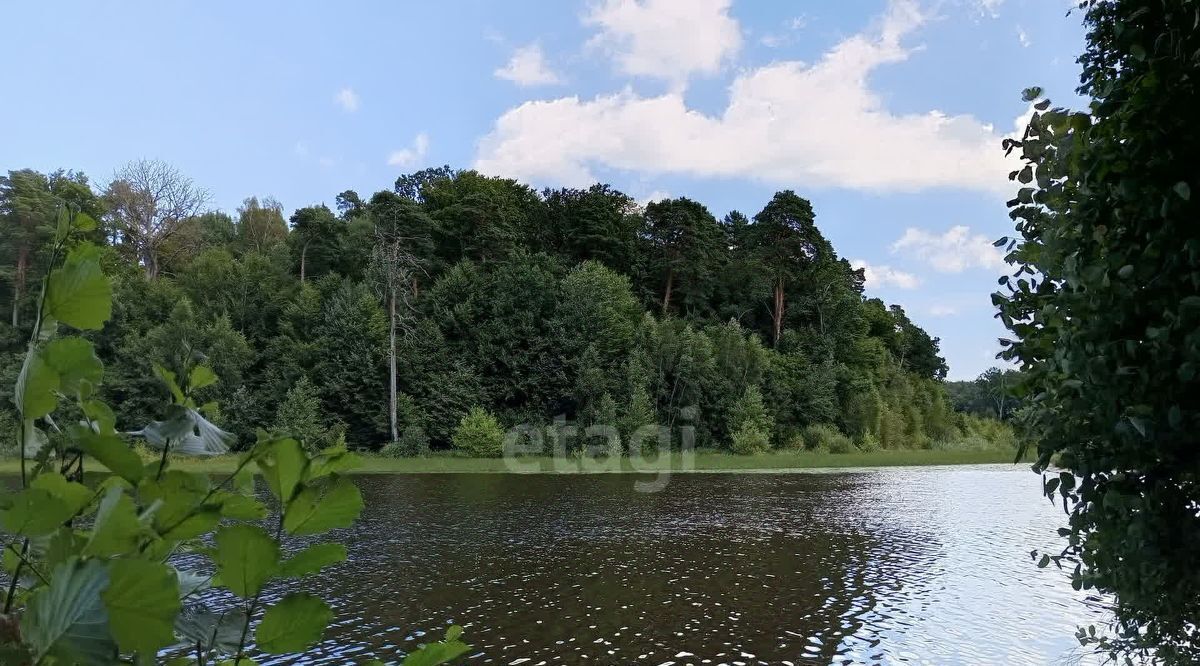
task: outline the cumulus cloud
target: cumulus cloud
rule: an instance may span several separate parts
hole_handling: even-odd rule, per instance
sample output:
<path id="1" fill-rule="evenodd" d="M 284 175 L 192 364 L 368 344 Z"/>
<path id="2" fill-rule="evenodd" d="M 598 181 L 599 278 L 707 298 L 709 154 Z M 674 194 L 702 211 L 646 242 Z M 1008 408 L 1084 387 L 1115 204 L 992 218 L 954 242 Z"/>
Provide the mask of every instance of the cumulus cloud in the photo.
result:
<path id="1" fill-rule="evenodd" d="M 857 270 L 862 269 L 864 273 L 866 287 L 874 289 L 890 286 L 895 286 L 902 289 L 913 289 L 920 285 L 920 280 L 912 274 L 884 265 L 871 265 L 864 260 L 858 259 L 851 261 L 851 267 Z"/>
<path id="2" fill-rule="evenodd" d="M 636 200 L 637 205 L 644 207 L 651 203 L 665 200 L 671 198 L 671 193 L 663 190 L 654 190 L 645 196 Z"/>
<path id="3" fill-rule="evenodd" d="M 712 74 L 719 71 L 723 63 L 736 54 L 742 45 L 741 27 L 728 13 L 731 0 L 604 0 L 592 7 L 584 19 L 585 23 L 598 28 L 598 33 L 589 40 L 588 46 L 601 50 L 613 58 L 619 71 L 632 76 L 645 76 L 680 83 L 693 73 Z"/>
<path id="4" fill-rule="evenodd" d="M 475 165 L 481 171 L 536 182 L 581 185 L 596 181 L 592 167 L 601 166 L 651 174 L 680 174 L 703 177 L 751 178 L 777 184 L 840 187 L 877 191 L 916 191 L 933 187 L 955 187 L 1001 193 L 1011 192 L 1007 164 L 1000 148 L 1001 132 L 969 115 L 948 115 L 937 110 L 904 114 L 890 112 L 868 83 L 870 74 L 880 66 L 904 61 L 911 51 L 900 42 L 926 20 L 913 0 L 894 0 L 873 29 L 844 39 L 812 65 L 794 61 L 777 62 L 739 74 L 730 87 L 728 105 L 720 115 L 708 115 L 687 106 L 682 90 L 645 98 L 629 90 L 585 100 L 576 96 L 524 103 L 504 113 L 479 144 Z M 688 35 L 688 40 L 703 42 L 697 35 Z"/>
<path id="5" fill-rule="evenodd" d="M 980 233 L 972 233 L 968 226 L 958 225 L 941 234 L 911 227 L 891 247 L 892 252 L 906 255 L 926 262 L 936 271 L 946 273 L 959 273 L 969 268 L 999 269 L 1005 265 L 1003 252 L 992 245 L 992 240 Z"/>
<path id="6" fill-rule="evenodd" d="M 360 105 L 360 99 L 356 92 L 351 87 L 345 87 L 338 91 L 334 97 L 334 102 L 346 112 L 353 112 L 357 111 Z"/>
<path id="7" fill-rule="evenodd" d="M 550 85 L 560 83 L 561 79 L 559 75 L 553 71 L 545 60 L 544 55 L 539 45 L 534 43 L 516 49 L 509 61 L 504 67 L 497 69 L 494 73 L 496 77 L 514 82 L 520 86 Z"/>
<path id="8" fill-rule="evenodd" d="M 423 161 L 428 152 L 429 142 L 428 136 L 423 132 L 416 135 L 411 145 L 405 148 L 394 151 L 389 155 L 387 162 L 388 166 L 398 166 L 405 167 L 413 165 Z"/>

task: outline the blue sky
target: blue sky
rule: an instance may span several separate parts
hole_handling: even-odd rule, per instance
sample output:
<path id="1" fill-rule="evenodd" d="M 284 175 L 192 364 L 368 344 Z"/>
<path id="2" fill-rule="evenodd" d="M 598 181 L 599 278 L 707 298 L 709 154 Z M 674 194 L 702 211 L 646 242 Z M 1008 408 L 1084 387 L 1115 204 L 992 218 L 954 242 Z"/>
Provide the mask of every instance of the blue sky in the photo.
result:
<path id="1" fill-rule="evenodd" d="M 793 189 L 814 201 L 819 226 L 842 255 L 867 267 L 868 293 L 903 305 L 912 318 L 940 338 L 954 378 L 970 378 L 993 364 L 1000 328 L 987 299 L 1002 268 L 989 242 L 1011 230 L 1004 204 L 1013 191 L 998 143 L 1027 111 L 1019 91 L 1040 84 L 1056 102 L 1072 104 L 1084 31 L 1066 0 L 858 0 L 845 2 L 738 0 L 445 1 L 441 2 L 46 2 L 9 5 L 1 54 L 10 65 L 0 101 L 0 168 L 78 169 L 102 186 L 125 161 L 150 156 L 171 162 L 212 193 L 212 207 L 233 211 L 245 196 L 273 196 L 289 209 L 331 200 L 343 189 L 371 192 L 389 187 L 398 174 L 442 163 L 518 178 L 540 188 L 605 181 L 640 200 L 679 195 L 703 201 L 718 217 L 735 208 L 752 215 L 779 189 Z"/>

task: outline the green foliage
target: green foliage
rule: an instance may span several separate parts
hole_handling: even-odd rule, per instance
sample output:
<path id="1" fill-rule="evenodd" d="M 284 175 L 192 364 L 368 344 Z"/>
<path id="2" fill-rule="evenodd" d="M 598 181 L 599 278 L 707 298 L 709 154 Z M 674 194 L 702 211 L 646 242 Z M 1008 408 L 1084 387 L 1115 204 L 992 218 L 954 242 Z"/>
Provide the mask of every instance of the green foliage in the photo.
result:
<path id="1" fill-rule="evenodd" d="M 1002 356 L 1021 364 L 1023 379 L 1016 391 L 1024 406 L 1018 419 L 1039 452 L 1035 469 L 1045 473 L 1055 461 L 1064 471 L 1045 480 L 1045 494 L 1060 498 L 1070 515 L 1063 550 L 1044 558 L 1072 571 L 1075 588 L 1094 589 L 1115 597 L 1116 635 L 1101 639 L 1081 630 L 1080 639 L 1116 656 L 1186 665 L 1200 662 L 1200 571 L 1194 564 L 1200 548 L 1200 484 L 1195 432 L 1200 424 L 1200 236 L 1192 193 L 1198 186 L 1193 156 L 1200 143 L 1195 121 L 1200 102 L 1197 86 L 1200 8 L 1193 2 L 1122 0 L 1082 3 L 1088 32 L 1079 93 L 1092 97 L 1087 111 L 1071 111 L 1040 100 L 1023 137 L 1005 143 L 1025 160 L 1025 167 L 1010 175 L 1021 187 L 1009 205 L 1019 238 L 1006 242 L 1014 272 L 1000 279 L 1006 288 L 992 297 L 1012 335 Z M 1031 88 L 1025 98 L 1033 103 L 1042 92 Z"/>
<path id="2" fill-rule="evenodd" d="M 828 424 L 814 424 L 805 428 L 803 435 L 807 447 L 812 450 L 826 451 L 837 454 L 849 453 L 855 450 L 854 444 L 850 438 L 838 431 L 836 427 Z"/>
<path id="3" fill-rule="evenodd" d="M 329 432 L 321 425 L 321 405 L 316 389 L 306 376 L 302 376 L 287 393 L 284 400 L 277 409 L 274 428 L 276 432 L 291 434 L 309 449 L 318 450 L 334 442 L 329 442 Z"/>
<path id="4" fill-rule="evenodd" d="M 761 391 L 754 385 L 748 387 L 733 408 L 730 416 L 731 448 L 735 453 L 748 454 L 764 451 L 770 447 L 770 435 L 774 427 L 773 419 L 766 412 Z"/>
<path id="5" fill-rule="evenodd" d="M 295 210 L 289 230 L 276 203 L 249 198 L 234 216 L 218 212 L 168 220 L 173 232 L 158 245 L 127 243 L 120 234 L 139 215 L 129 195 L 148 192 L 132 181 L 109 188 L 110 216 L 79 175 L 12 172 L 0 185 L 0 211 L 14 232 L 0 242 L 0 272 L 41 269 L 60 228 L 59 201 L 78 202 L 82 209 L 74 237 L 98 244 L 62 248 L 93 256 L 111 272 L 112 318 L 87 338 L 109 371 L 96 397 L 113 407 L 114 430 L 132 431 L 161 416 L 162 385 L 151 372 L 156 363 L 180 376 L 192 366 L 208 367 L 220 381 L 196 388 L 195 405 L 207 422 L 233 435 L 228 445 L 239 451 L 253 447 L 258 426 L 289 433 L 316 450 L 344 438 L 351 448 L 374 448 L 397 438 L 390 455 L 452 448 L 453 429 L 472 406 L 482 406 L 506 423 L 593 425 L 610 416 L 625 438 L 643 425 L 694 425 L 699 446 L 727 446 L 732 442 L 731 411 L 748 386 L 758 385 L 774 424 L 769 440 L 787 443 L 811 423 L 835 423 L 854 438 L 870 431 L 887 448 L 921 447 L 952 438 L 953 425 L 931 381 L 945 372 L 936 341 L 897 307 L 862 297 L 862 272 L 852 270 L 819 231 L 813 205 L 793 192 L 780 192 L 751 220 L 734 211 L 720 223 L 696 200 L 658 201 L 644 209 L 608 185 L 538 193 L 514 181 L 440 167 L 400 177 L 395 192 L 340 193 L 337 216 L 322 205 Z M 35 300 L 13 285 L 13 323 L 0 329 L 0 424 L 17 423 L 6 389 L 20 373 Z M 44 410 L 57 390 L 55 377 L 35 358 L 27 370 L 30 406 Z M 87 442 L 131 478 L 138 475 L 107 438 Z M 391 428 L 390 330 L 395 323 L 396 428 Z M 145 162 L 134 166 L 182 178 L 165 165 Z M 25 435 L 33 446 L 47 435 L 39 429 Z"/>
<path id="6" fill-rule="evenodd" d="M 474 457 L 500 457 L 503 448 L 504 431 L 495 417 L 481 407 L 474 407 L 463 417 L 453 435 L 453 444 L 456 449 Z"/>
<path id="7" fill-rule="evenodd" d="M 308 453 L 294 440 L 263 436 L 240 460 L 235 473 L 220 480 L 169 468 L 174 453 L 209 454 L 224 451 L 225 435 L 205 418 L 194 398 L 220 383 L 211 365 L 185 361 L 179 371 L 154 366 L 169 401 L 163 417 L 132 434 L 161 451 L 157 460 L 145 465 L 115 428 L 114 412 L 99 398 L 103 369 L 90 342 L 77 337 L 58 337 L 46 320 L 37 320 L 15 394 L 22 455 L 21 488 L 0 494 L 0 527 L 17 538 L 6 547 L 5 566 L 12 582 L 5 597 L 5 614 L 19 618 L 20 632 L 0 638 L 0 653 L 27 662 L 76 664 L 153 663 L 160 651 L 183 640 L 196 662 L 247 663 L 245 639 L 261 603 L 261 591 L 274 580 L 304 578 L 346 558 L 341 544 L 318 543 L 281 562 L 282 540 L 285 535 L 310 536 L 350 525 L 363 509 L 358 487 L 341 473 L 356 463 L 343 447 Z M 45 282 L 42 299 L 57 320 L 95 329 L 102 325 L 111 305 L 95 251 L 71 251 Z M 293 593 L 266 609 L 255 633 L 259 650 L 274 654 L 303 651 L 318 641 L 333 614 L 324 602 L 310 595 Z M 180 567 L 176 552 L 210 560 L 218 574 L 210 581 L 242 599 L 242 610 L 231 614 L 184 611 L 183 600 L 204 585 L 205 577 Z M 253 494 L 253 468 L 259 468 L 279 507 L 274 535 L 258 524 L 268 512 Z M 52 253 L 58 257 L 76 234 L 91 229 L 74 215 L 59 233 Z M 432 664 L 462 653 L 457 636 L 431 647 Z M 51 439 L 41 432 L 52 419 L 79 421 Z M 85 460 L 117 475 L 84 479 Z M 203 546 L 211 533 L 212 548 Z"/>

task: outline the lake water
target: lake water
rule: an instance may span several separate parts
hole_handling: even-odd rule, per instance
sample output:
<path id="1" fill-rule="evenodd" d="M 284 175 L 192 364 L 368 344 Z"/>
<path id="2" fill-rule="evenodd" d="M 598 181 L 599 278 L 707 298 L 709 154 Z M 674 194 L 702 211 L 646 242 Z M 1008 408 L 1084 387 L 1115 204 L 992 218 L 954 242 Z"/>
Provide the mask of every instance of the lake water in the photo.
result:
<path id="1" fill-rule="evenodd" d="M 331 601 L 338 613 L 324 643 L 300 661 L 260 659 L 261 663 L 341 664 L 369 656 L 394 659 L 455 623 L 464 624 L 474 664 L 805 664 L 809 663 L 1046 664 L 1079 662 L 1075 627 L 1106 619 L 1097 601 L 1071 589 L 1064 571 L 1035 568 L 1028 551 L 1055 544 L 1064 515 L 1039 494 L 1038 478 L 1024 466 L 967 466 L 882 469 L 808 474 L 676 474 L 660 493 L 637 492 L 633 475 L 373 475 L 357 477 L 368 505 L 357 527 L 337 534 L 350 546 L 350 560 L 307 586 Z"/>

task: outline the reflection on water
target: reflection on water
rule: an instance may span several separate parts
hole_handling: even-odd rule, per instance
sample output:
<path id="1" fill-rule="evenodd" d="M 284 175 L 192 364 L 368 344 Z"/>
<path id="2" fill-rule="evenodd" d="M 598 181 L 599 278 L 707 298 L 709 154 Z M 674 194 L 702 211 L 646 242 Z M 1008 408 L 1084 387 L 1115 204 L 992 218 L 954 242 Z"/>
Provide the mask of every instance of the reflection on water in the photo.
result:
<path id="1" fill-rule="evenodd" d="M 323 644 L 300 661 L 260 659 L 260 663 L 338 664 L 370 656 L 393 659 L 458 622 L 475 651 L 467 663 L 520 664 L 762 664 L 791 663 L 1044 664 L 1073 662 L 1075 626 L 1105 619 L 1099 611 L 1089 609 L 1059 570 L 1036 570 L 1028 555 L 1030 549 L 1054 544 L 1054 531 L 1064 517 L 1038 495 L 1038 480 L 1024 466 L 901 468 L 822 474 L 679 474 L 657 495 L 634 492 L 634 476 L 388 475 L 358 477 L 368 508 L 355 528 L 338 534 L 350 547 L 350 560 L 309 585 L 334 605 L 339 615 Z"/>

